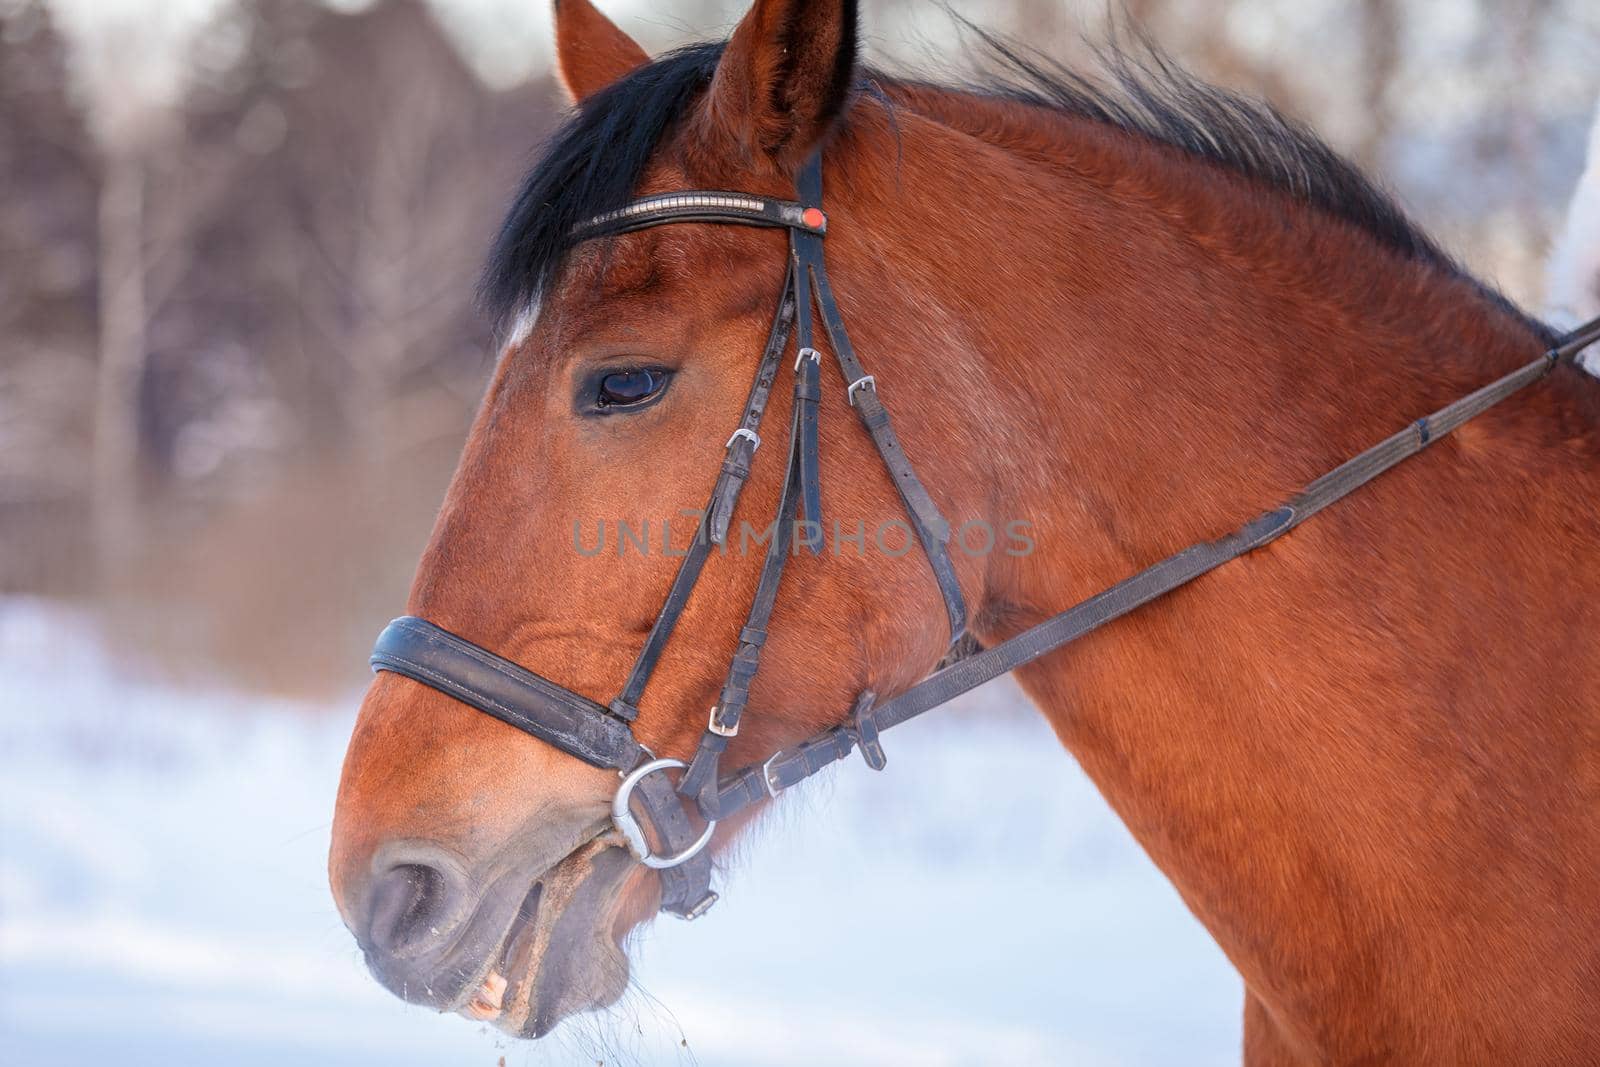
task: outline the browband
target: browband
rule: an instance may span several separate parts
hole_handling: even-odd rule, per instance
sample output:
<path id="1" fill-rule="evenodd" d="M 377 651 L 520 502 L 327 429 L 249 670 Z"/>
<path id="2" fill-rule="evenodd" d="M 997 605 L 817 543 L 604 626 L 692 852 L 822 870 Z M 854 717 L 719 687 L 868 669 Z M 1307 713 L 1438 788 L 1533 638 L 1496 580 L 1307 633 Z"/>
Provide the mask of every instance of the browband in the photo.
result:
<path id="1" fill-rule="evenodd" d="M 575 226 L 570 232 L 570 240 L 581 241 L 677 222 L 704 222 L 790 228 L 822 236 L 826 231 L 826 217 L 819 208 L 809 208 L 797 202 L 764 198 L 742 193 L 718 191 L 659 194 L 640 198 L 621 208 L 601 214 Z"/>

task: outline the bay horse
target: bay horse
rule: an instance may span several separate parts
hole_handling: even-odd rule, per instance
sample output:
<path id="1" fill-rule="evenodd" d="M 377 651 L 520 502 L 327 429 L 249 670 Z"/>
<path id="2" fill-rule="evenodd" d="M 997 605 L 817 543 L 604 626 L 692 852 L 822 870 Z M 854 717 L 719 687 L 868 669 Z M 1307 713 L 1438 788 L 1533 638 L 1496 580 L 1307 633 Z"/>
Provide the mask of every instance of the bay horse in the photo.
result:
<path id="1" fill-rule="evenodd" d="M 792 250 L 824 228 L 836 297 L 938 511 L 953 523 L 1028 524 L 1031 551 L 948 554 L 966 631 L 989 649 L 1188 544 L 1208 542 L 1379 440 L 1445 405 L 1539 358 L 1557 338 L 1464 272 L 1324 143 L 1268 110 L 1192 80 L 1163 61 L 1113 57 L 1109 88 L 994 41 L 997 81 L 959 88 L 885 76 L 859 64 L 856 4 L 847 0 L 757 0 L 728 40 L 651 58 L 586 0 L 556 0 L 558 71 L 578 106 L 523 185 L 491 258 L 485 288 L 506 342 L 412 587 L 407 609 L 507 678 L 526 666 L 567 707 L 605 708 L 654 630 L 696 522 L 671 525 L 659 552 L 581 552 L 573 529 L 693 509 L 726 457 L 773 317 L 774 294 L 791 292 L 782 228 L 684 223 L 573 238 L 586 219 L 617 219 L 637 197 L 713 188 L 728 202 L 797 206 L 797 184 L 824 183 L 827 215 L 785 221 Z M 1600 1063 L 1600 384 L 1563 359 L 1538 380 L 1308 522 L 1016 671 L 1022 687 L 1243 976 L 1246 1063 Z M 617 769 L 539 741 L 455 699 L 447 683 L 384 669 L 364 697 L 340 786 L 330 859 L 332 891 L 375 976 L 402 997 L 532 1037 L 619 996 L 627 980 L 626 935 L 664 903 L 666 881 L 608 826 Z M 753 765 L 842 723 L 860 693 L 904 694 L 946 656 L 957 616 L 916 552 L 824 549 L 788 558 L 742 728 L 724 738 L 729 765 Z M 686 760 L 695 752 L 765 570 L 742 551 L 710 552 L 638 704 L 612 703 L 635 754 Z M 803 378 L 849 356 L 822 334 L 794 358 L 795 394 L 773 389 L 771 419 L 800 427 L 814 404 L 820 512 L 875 531 L 901 518 L 904 483 L 849 412 L 863 380 Z M 740 514 L 775 515 L 794 482 L 780 457 L 752 446 Z M 709 851 L 722 854 L 763 802 L 716 826 Z"/>

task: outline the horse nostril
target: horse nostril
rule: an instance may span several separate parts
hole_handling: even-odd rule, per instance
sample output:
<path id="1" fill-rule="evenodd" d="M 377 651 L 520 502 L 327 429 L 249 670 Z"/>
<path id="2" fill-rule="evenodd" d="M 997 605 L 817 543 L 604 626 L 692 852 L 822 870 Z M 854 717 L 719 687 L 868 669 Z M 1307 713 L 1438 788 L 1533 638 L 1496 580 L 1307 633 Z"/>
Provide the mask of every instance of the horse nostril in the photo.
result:
<path id="1" fill-rule="evenodd" d="M 408 863 L 392 867 L 375 881 L 371 890 L 368 938 L 373 947 L 390 956 L 405 955 L 429 944 L 439 936 L 438 921 L 446 910 L 449 896 L 446 875 L 436 868 L 422 864 Z"/>

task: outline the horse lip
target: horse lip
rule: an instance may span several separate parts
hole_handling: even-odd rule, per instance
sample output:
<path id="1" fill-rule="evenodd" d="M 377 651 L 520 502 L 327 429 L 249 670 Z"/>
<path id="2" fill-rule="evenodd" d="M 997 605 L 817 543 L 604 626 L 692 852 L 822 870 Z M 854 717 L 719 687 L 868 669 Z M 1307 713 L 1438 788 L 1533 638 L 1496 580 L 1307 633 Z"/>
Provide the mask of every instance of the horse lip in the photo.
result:
<path id="1" fill-rule="evenodd" d="M 640 869 L 629 852 L 612 841 L 601 840 L 599 848 L 587 856 L 587 869 L 569 894 L 559 913 L 549 916 L 550 934 L 529 1005 L 538 1009 L 530 1012 L 528 1021 L 538 1036 L 548 1032 L 566 1015 L 610 1003 L 623 993 L 625 984 L 608 993 L 601 984 L 583 983 L 597 995 L 594 1002 L 577 1007 L 557 1004 L 563 984 L 569 982 L 583 952 L 601 956 L 620 949 L 611 935 L 611 923 L 607 921 L 630 874 Z M 627 965 L 625 955 L 617 961 L 625 974 Z M 605 976 L 603 961 L 601 975 Z"/>
<path id="2" fill-rule="evenodd" d="M 523 987 L 522 968 L 508 969 L 509 961 L 515 960 L 538 966 L 532 955 L 542 913 L 549 911 L 548 883 L 553 873 L 574 856 L 594 846 L 606 824 L 596 821 L 576 837 L 576 844 L 548 866 L 527 865 L 501 871 L 452 922 L 450 938 L 423 955 L 407 958 L 400 970 L 376 963 L 368 953 L 369 968 L 385 987 L 402 999 L 443 1012 L 466 1015 L 485 982 L 496 975 L 509 981 L 502 1001 L 505 1007 L 495 1025 L 508 1030 L 520 1006 L 514 998 L 519 988 L 508 985 L 514 974 Z M 541 872 L 530 882 L 525 872 L 530 867 Z"/>
<path id="3" fill-rule="evenodd" d="M 513 919 L 498 957 L 496 971 L 509 979 L 505 997 L 507 1004 L 516 1004 L 524 987 L 534 978 L 532 953 L 536 942 L 536 924 L 540 911 L 540 901 L 544 887 L 542 881 L 535 881 Z"/>
<path id="4" fill-rule="evenodd" d="M 502 1012 L 493 1024 L 506 1033 L 523 1038 L 545 1037 L 566 1015 L 601 1004 L 578 1006 L 559 1004 L 566 979 L 585 951 L 595 951 L 594 932 L 605 925 L 599 921 L 613 906 L 629 872 L 635 868 L 629 855 L 605 834 L 590 839 L 543 874 L 527 894 L 507 928 L 502 941 L 484 973 L 496 971 L 508 980 Z"/>

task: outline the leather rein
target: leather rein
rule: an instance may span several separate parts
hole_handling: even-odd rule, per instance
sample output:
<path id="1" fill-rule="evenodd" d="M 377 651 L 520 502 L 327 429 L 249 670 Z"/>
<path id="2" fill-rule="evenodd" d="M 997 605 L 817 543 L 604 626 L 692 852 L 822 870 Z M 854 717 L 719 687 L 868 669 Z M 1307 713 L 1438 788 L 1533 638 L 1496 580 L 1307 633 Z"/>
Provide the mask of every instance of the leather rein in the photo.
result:
<path id="1" fill-rule="evenodd" d="M 611 808 L 611 822 L 637 860 L 660 873 L 663 911 L 687 919 L 697 918 L 714 903 L 707 846 L 717 822 L 777 794 L 859 749 L 872 769 L 886 765 L 880 733 L 1038 658 L 1256 548 L 1260 548 L 1489 408 L 1544 377 L 1556 364 L 1600 340 L 1600 318 L 1578 327 L 1533 361 L 1407 427 L 1317 479 L 1285 503 L 1217 540 L 1187 548 L 993 647 L 964 656 L 966 609 L 948 551 L 950 527 L 921 483 L 892 428 L 876 383 L 854 354 L 827 276 L 822 247 L 828 221 L 822 210 L 821 154 L 811 156 L 797 174 L 798 202 L 725 191 L 691 191 L 645 197 L 579 225 L 570 235 L 575 243 L 672 223 L 695 222 L 785 228 L 790 238 L 786 279 L 741 419 L 726 443 L 724 459 L 695 535 L 635 663 L 615 700 L 604 706 L 422 619 L 408 616 L 393 620 L 379 637 L 370 660 L 374 671 L 391 671 L 432 687 L 596 767 L 615 770 L 623 777 Z M 817 441 L 821 353 L 813 346 L 815 308 L 847 385 L 846 396 L 884 461 L 943 598 L 952 649 L 943 666 L 881 705 L 870 690 L 860 693 L 845 722 L 732 773 L 721 773 L 719 759 L 740 727 L 791 543 L 817 555 L 823 547 Z M 758 584 L 722 689 L 690 763 L 658 757 L 635 739 L 632 729 L 642 695 L 712 549 L 725 543 L 738 499 L 762 439 L 758 430 L 792 333 L 795 339 L 794 392 L 786 473 Z M 703 826 L 697 830 L 684 801 L 692 802 Z M 683 770 L 675 787 L 663 771 Z"/>

